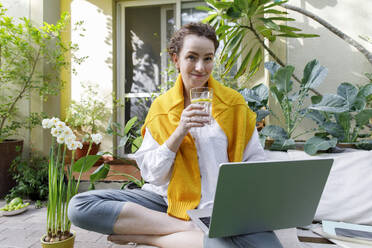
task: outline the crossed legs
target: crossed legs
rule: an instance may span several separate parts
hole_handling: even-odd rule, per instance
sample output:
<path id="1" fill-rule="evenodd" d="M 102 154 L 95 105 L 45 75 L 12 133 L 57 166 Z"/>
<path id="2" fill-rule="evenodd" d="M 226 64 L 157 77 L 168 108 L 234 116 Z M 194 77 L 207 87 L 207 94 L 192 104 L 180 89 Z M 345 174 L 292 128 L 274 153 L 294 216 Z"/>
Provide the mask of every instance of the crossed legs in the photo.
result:
<path id="1" fill-rule="evenodd" d="M 167 205 L 161 196 L 148 191 L 136 189 L 137 190 L 97 190 L 85 192 L 77 195 L 71 199 L 68 210 L 69 218 L 73 224 L 85 229 L 111 235 L 107 238 L 113 242 L 120 244 L 125 244 L 132 242 L 151 245 L 159 247 L 202 247 L 204 235 L 201 231 L 190 222 L 171 217 L 166 214 Z"/>
<path id="2" fill-rule="evenodd" d="M 203 243 L 204 235 L 201 231 L 190 222 L 177 219 L 159 211 L 155 211 L 132 202 L 127 202 L 123 207 L 113 228 L 114 234 L 108 237 L 109 240 L 115 243 L 122 244 L 126 244 L 129 242 L 152 245 L 165 248 L 170 247 L 188 248 L 191 247 L 202 247 Z"/>

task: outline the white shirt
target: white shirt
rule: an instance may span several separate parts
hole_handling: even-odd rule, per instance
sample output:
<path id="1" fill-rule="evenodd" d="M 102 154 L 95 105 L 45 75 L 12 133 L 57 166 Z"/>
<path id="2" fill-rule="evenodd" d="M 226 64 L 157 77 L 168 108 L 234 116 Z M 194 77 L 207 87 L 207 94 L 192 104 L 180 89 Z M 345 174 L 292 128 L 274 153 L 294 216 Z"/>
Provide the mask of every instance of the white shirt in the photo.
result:
<path id="1" fill-rule="evenodd" d="M 210 207 L 213 203 L 214 195 L 217 183 L 219 165 L 229 161 L 227 152 L 228 142 L 227 137 L 216 121 L 212 121 L 212 124 L 199 128 L 191 128 L 189 131 L 193 138 L 196 146 L 201 179 L 201 199 L 198 208 Z M 142 145 L 135 154 L 135 158 L 140 169 L 143 178 L 147 183 L 141 188 L 156 193 L 162 196 L 167 203 L 167 191 L 174 161 L 176 154 L 167 147 L 165 143 L 160 146 L 151 134 L 147 128 Z M 253 134 L 245 149 L 243 156 L 243 161 L 261 161 L 265 160 L 265 156 L 264 151 L 259 141 L 257 130 L 255 128 Z"/>

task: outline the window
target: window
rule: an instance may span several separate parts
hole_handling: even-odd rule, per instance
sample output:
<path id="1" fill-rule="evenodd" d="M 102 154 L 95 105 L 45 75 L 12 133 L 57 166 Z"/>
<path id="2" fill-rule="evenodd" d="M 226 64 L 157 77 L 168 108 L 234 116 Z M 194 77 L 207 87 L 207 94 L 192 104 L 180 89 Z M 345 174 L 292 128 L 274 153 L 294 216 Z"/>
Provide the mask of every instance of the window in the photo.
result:
<path id="1" fill-rule="evenodd" d="M 167 0 L 143 0 L 141 1 L 127 1 L 119 2 L 118 11 L 118 33 L 117 37 L 118 41 L 118 55 L 117 96 L 124 100 L 125 107 L 123 111 L 118 113 L 118 123 L 124 123 L 134 116 L 138 116 L 139 120 L 143 121 L 147 115 L 147 110 L 151 104 L 152 100 L 158 93 L 165 82 L 171 80 L 166 73 L 170 59 L 166 51 L 168 42 L 174 31 L 182 25 L 194 21 L 199 21 L 203 19 L 207 16 L 206 12 L 194 9 L 198 6 L 205 5 L 205 2 L 195 1 Z"/>

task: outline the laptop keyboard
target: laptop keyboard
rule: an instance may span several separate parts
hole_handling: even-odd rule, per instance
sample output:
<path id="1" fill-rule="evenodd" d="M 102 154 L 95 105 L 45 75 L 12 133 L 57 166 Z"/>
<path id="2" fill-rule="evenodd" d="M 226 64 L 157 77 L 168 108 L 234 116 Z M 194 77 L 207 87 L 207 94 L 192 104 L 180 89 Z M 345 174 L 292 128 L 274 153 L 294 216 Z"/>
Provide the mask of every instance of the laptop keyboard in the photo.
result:
<path id="1" fill-rule="evenodd" d="M 208 217 L 203 217 L 199 218 L 209 229 L 211 217 L 210 216 Z"/>

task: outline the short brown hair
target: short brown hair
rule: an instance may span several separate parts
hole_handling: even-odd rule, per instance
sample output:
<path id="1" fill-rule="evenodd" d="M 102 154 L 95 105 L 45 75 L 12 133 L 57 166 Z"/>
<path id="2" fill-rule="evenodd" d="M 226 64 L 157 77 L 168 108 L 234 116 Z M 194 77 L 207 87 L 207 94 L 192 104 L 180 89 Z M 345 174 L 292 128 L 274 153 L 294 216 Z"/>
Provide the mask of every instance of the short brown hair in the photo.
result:
<path id="1" fill-rule="evenodd" d="M 208 38 L 210 40 L 214 43 L 215 51 L 216 51 L 219 45 L 214 28 L 208 24 L 192 22 L 182 26 L 179 30 L 175 32 L 170 40 L 168 48 L 168 53 L 172 59 L 173 54 L 177 54 L 178 55 L 182 48 L 185 36 L 192 34 L 199 36 Z"/>

